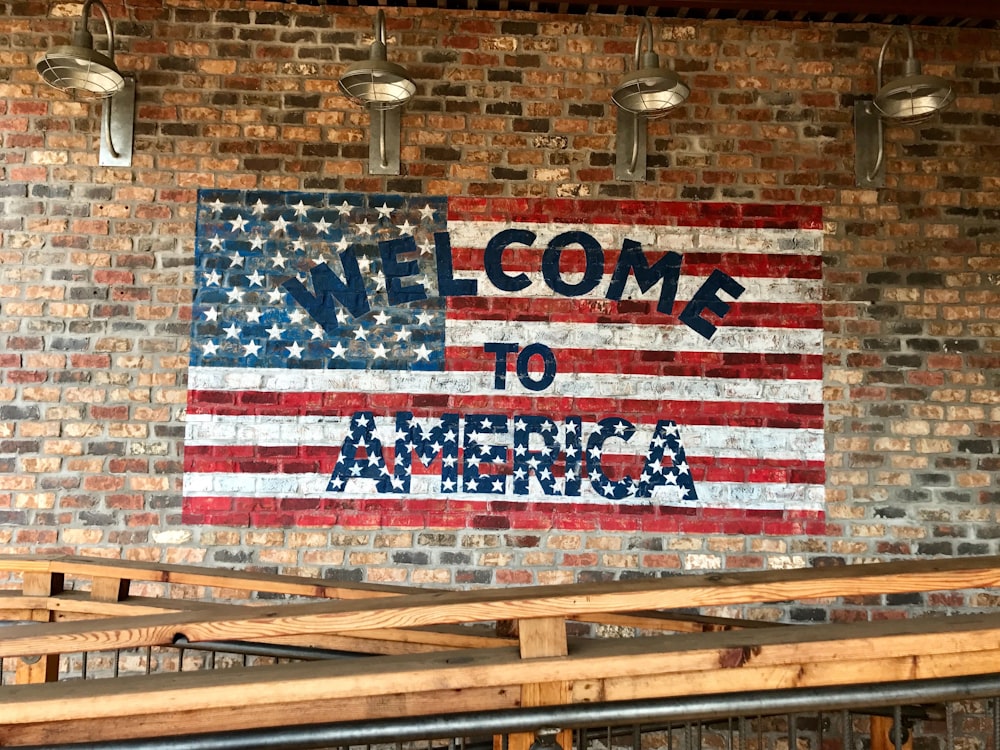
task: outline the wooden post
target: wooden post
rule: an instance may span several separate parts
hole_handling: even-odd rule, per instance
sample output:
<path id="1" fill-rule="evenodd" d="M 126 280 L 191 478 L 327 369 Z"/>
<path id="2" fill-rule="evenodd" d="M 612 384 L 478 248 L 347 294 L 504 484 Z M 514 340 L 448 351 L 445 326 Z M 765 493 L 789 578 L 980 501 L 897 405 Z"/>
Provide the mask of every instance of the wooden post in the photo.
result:
<path id="1" fill-rule="evenodd" d="M 565 620 L 560 617 L 521 619 L 518 624 L 520 655 L 522 659 L 568 656 L 568 650 Z M 532 707 L 552 705 L 564 705 L 570 703 L 569 685 L 565 682 L 523 683 L 521 690 L 521 707 Z M 508 741 L 508 750 L 528 750 L 535 740 L 534 733 L 509 734 Z M 573 734 L 572 729 L 559 727 L 560 731 L 555 738 L 563 750 L 572 750 Z"/>
<path id="2" fill-rule="evenodd" d="M 91 595 L 91 599 L 96 601 L 113 602 L 123 601 L 127 599 L 130 585 L 130 580 L 121 578 L 99 577 L 92 578 Z"/>
<path id="3" fill-rule="evenodd" d="M 46 655 L 18 658 L 15 674 L 15 684 L 54 682 L 58 680 L 59 654 L 49 654 Z M 23 577 L 22 594 L 28 596 L 48 597 L 62 593 L 64 586 L 64 576 L 60 574 L 32 572 L 26 572 Z M 39 622 L 51 622 L 53 614 L 50 609 L 36 609 L 30 611 L 30 619 Z"/>
<path id="4" fill-rule="evenodd" d="M 895 750 L 894 732 L 903 728 L 894 728 L 894 719 L 890 716 L 874 716 L 870 716 L 870 730 L 871 750 Z M 901 750 L 913 750 L 913 737 L 912 732 L 907 732 L 902 737 L 906 740 L 900 744 Z"/>

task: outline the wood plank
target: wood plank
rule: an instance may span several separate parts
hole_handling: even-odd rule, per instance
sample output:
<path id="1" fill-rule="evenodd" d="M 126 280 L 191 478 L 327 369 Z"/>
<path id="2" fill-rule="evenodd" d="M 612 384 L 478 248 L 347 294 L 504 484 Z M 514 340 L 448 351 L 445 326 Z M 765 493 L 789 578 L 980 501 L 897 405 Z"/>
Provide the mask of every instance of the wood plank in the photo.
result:
<path id="1" fill-rule="evenodd" d="M 107 741 L 168 736 L 173 737 L 183 730 L 185 734 L 293 726 L 314 723 L 361 720 L 374 716 L 435 716 L 445 712 L 480 711 L 515 709 L 520 705 L 520 694 L 516 685 L 497 688 L 479 688 L 390 694 L 373 697 L 298 702 L 290 706 L 279 704 L 245 707 L 241 710 L 208 708 L 189 711 L 173 711 L 167 705 L 159 712 L 130 717 L 128 721 L 111 721 L 101 718 L 0 726 L 0 746 L 31 745 L 45 746 L 81 742 Z"/>
<path id="2" fill-rule="evenodd" d="M 326 602 L 264 607 L 243 616 L 178 614 L 108 620 L 85 627 L 67 623 L 13 628 L 0 643 L 0 657 L 108 648 L 110 642 L 124 646 L 165 645 L 181 633 L 191 641 L 265 638 L 308 633 L 328 633 L 543 617 L 581 617 L 591 614 L 695 607 L 940 590 L 995 587 L 1000 584 L 1000 557 L 922 560 L 848 567 L 681 576 L 672 578 L 596 584 L 471 590 L 460 592 L 429 592 L 407 596 L 346 602 Z"/>
<path id="3" fill-rule="evenodd" d="M 354 599 L 400 595 L 420 591 L 416 588 L 391 585 L 325 581 L 321 579 L 271 574 L 239 570 L 220 570 L 195 566 L 177 565 L 115 559 L 72 556 L 44 556 L 39 558 L 24 556 L 0 555 L 0 571 L 26 571 L 51 572 L 82 577 L 115 577 L 146 581 L 232 589 L 334 599 Z"/>
<path id="4" fill-rule="evenodd" d="M 602 700 L 665 697 L 676 695 L 839 684 L 868 684 L 878 681 L 985 674 L 1000 671 L 1000 614 L 834 625 L 798 626 L 726 632 L 582 642 L 574 645 L 568 656 L 521 659 L 518 649 L 494 649 L 315 663 L 304 663 L 200 673 L 187 673 L 5 688 L 0 710 L 0 725 L 149 715 L 168 705 L 177 712 L 204 709 L 258 710 L 261 706 L 380 696 L 403 684 L 409 692 L 460 690 L 563 681 L 569 683 L 573 700 L 584 694 Z M 598 691 L 580 692 L 597 682 Z"/>
<path id="5" fill-rule="evenodd" d="M 569 619 L 582 622 L 635 628 L 643 630 L 681 632 L 695 633 L 700 632 L 713 632 L 738 629 L 781 626 L 781 623 L 734 618 L 726 618 L 710 616 L 647 611 L 632 613 L 596 613 Z"/>

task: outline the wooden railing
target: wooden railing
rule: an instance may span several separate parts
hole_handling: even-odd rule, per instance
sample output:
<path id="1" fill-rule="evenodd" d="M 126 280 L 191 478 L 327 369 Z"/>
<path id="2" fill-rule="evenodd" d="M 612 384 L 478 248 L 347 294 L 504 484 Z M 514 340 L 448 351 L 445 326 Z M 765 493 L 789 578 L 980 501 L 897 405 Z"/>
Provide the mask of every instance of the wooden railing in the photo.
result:
<path id="1" fill-rule="evenodd" d="M 840 624 L 775 626 L 750 620 L 730 620 L 698 614 L 700 608 L 886 594 L 990 588 L 1000 585 L 1000 558 L 961 558 L 820 569 L 677 576 L 665 579 L 496 590 L 434 591 L 184 567 L 66 557 L 6 558 L 0 567 L 21 584 L 0 597 L 0 619 L 18 622 L 0 629 L 0 658 L 11 683 L 0 687 L 0 744 L 13 745 L 141 737 L 262 727 L 571 704 L 982 675 L 1000 672 L 1000 614 L 988 613 Z M 65 680 L 77 655 L 236 641 L 370 654 L 375 658 L 280 663 L 252 668 L 142 674 L 111 679 Z M 603 639 L 568 636 L 568 621 L 635 628 L 642 637 Z M 527 749 L 530 735 L 511 735 L 510 750 Z M 259 596 L 294 598 L 279 602 Z"/>

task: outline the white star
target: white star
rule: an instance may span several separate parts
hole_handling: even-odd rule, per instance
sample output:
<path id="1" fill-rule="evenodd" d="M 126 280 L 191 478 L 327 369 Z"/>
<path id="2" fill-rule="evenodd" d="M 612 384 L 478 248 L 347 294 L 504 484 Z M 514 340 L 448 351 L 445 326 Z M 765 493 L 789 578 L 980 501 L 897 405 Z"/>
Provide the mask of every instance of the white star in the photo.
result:
<path id="1" fill-rule="evenodd" d="M 373 357 L 376 359 L 386 359 L 388 352 L 384 344 L 380 343 L 372 351 Z"/>
<path id="2" fill-rule="evenodd" d="M 367 335 L 365 329 L 361 326 L 360 326 L 354 330 L 354 336 L 355 340 L 367 340 Z"/>
<path id="3" fill-rule="evenodd" d="M 384 325 L 389 322 L 390 318 L 384 311 L 385 310 L 381 310 L 375 315 L 374 319 L 375 323 L 380 325 Z"/>
<path id="4" fill-rule="evenodd" d="M 217 271 L 213 269 L 212 271 L 205 275 L 205 283 L 210 286 L 219 286 L 221 281 L 221 275 Z"/>
<path id="5" fill-rule="evenodd" d="M 243 345 L 244 352 L 244 356 L 257 356 L 261 347 L 260 345 L 253 341 L 251 341 Z"/>
<path id="6" fill-rule="evenodd" d="M 344 308 L 339 308 L 337 311 L 336 316 L 338 323 L 342 325 L 347 323 L 351 319 L 347 312 Z"/>
<path id="7" fill-rule="evenodd" d="M 258 199 L 254 205 L 252 212 L 255 214 L 253 215 L 262 216 L 266 208 L 265 204 L 263 203 L 261 199 Z"/>
<path id="8" fill-rule="evenodd" d="M 400 234 L 405 234 L 412 235 L 414 228 L 407 219 L 403 221 L 405 222 L 399 227 Z"/>
<path id="9" fill-rule="evenodd" d="M 603 452 L 602 448 L 595 446 L 589 449 L 588 452 L 592 458 L 600 458 Z"/>
<path id="10" fill-rule="evenodd" d="M 257 307 L 255 307 L 245 314 L 249 322 L 254 323 L 259 323 L 262 313 Z"/>
<path id="11" fill-rule="evenodd" d="M 306 314 L 303 310 L 299 309 L 294 309 L 289 315 L 290 321 L 294 324 L 299 324 L 303 321 L 306 316 Z"/>
<path id="12" fill-rule="evenodd" d="M 208 205 L 214 213 L 219 213 L 224 209 L 224 205 L 220 199 L 216 198 L 213 202 Z"/>
<path id="13" fill-rule="evenodd" d="M 271 261 L 272 265 L 276 268 L 280 268 L 284 269 L 286 263 L 288 259 L 284 256 L 283 256 L 280 251 L 273 256 L 272 255 Z"/>
<path id="14" fill-rule="evenodd" d="M 236 268 L 244 266 L 244 258 L 237 251 L 230 256 L 230 268 Z"/>
<path id="15" fill-rule="evenodd" d="M 308 213 L 308 208 L 301 199 L 293 208 L 297 217 L 302 218 L 306 217 Z"/>
<path id="16" fill-rule="evenodd" d="M 320 339 L 324 337 L 325 331 L 321 325 L 317 323 L 313 327 L 309 329 L 311 334 L 312 339 Z"/>
<path id="17" fill-rule="evenodd" d="M 210 245 L 210 250 L 214 251 L 223 249 L 223 239 L 217 236 L 209 239 Z"/>
<path id="18" fill-rule="evenodd" d="M 266 330 L 269 335 L 269 339 L 279 339 L 284 331 L 285 330 L 276 323 L 273 323 L 271 327 Z"/>
<path id="19" fill-rule="evenodd" d="M 344 358 L 348 350 L 343 345 L 339 340 L 335 345 L 336 346 L 328 347 L 332 355 L 337 358 Z"/>
<path id="20" fill-rule="evenodd" d="M 247 278 L 248 283 L 252 286 L 263 286 L 263 282 L 264 278 L 256 268 Z"/>
<path id="21" fill-rule="evenodd" d="M 373 227 L 368 221 L 366 217 L 363 222 L 356 225 L 356 230 L 359 235 L 371 236 L 373 231 Z"/>
<path id="22" fill-rule="evenodd" d="M 456 485 L 455 481 L 450 479 L 442 480 L 442 490 L 448 492 L 453 491 Z"/>
<path id="23" fill-rule="evenodd" d="M 366 256 L 361 256 L 363 257 L 358 258 L 358 264 L 360 272 L 367 275 L 370 271 L 372 260 Z"/>
<path id="24" fill-rule="evenodd" d="M 480 458 L 474 455 L 469 455 L 467 454 L 465 462 L 467 466 L 478 468 L 482 462 Z"/>
<path id="25" fill-rule="evenodd" d="M 276 304 L 282 301 L 283 295 L 281 288 L 277 287 L 267 292 L 269 303 Z"/>
<path id="26" fill-rule="evenodd" d="M 207 310 L 204 311 L 205 319 L 213 322 L 217 321 L 219 313 L 217 308 L 213 306 Z"/>
<path id="27" fill-rule="evenodd" d="M 416 355 L 418 361 L 424 360 L 429 362 L 429 355 L 433 352 L 427 348 L 425 344 L 422 343 L 414 352 Z"/>
<path id="28" fill-rule="evenodd" d="M 304 252 L 305 248 L 305 242 L 300 238 L 296 238 L 292 243 L 293 251 L 298 252 Z"/>
<path id="29" fill-rule="evenodd" d="M 340 254 L 346 251 L 350 244 L 345 236 L 340 236 L 342 237 L 333 244 L 333 245 Z"/>
<path id="30" fill-rule="evenodd" d="M 614 430 L 616 436 L 623 436 L 626 431 L 626 422 L 619 420 L 619 422 L 615 425 Z"/>
<path id="31" fill-rule="evenodd" d="M 503 479 L 495 479 L 492 484 L 492 489 L 497 492 L 503 491 Z"/>
<path id="32" fill-rule="evenodd" d="M 289 222 L 279 215 L 277 219 L 273 222 L 272 233 L 284 233 L 289 225 Z"/>
<path id="33" fill-rule="evenodd" d="M 419 325 L 425 326 L 429 326 L 433 324 L 434 316 L 430 313 L 426 312 L 422 312 L 417 315 L 417 321 Z"/>
<path id="34" fill-rule="evenodd" d="M 251 249 L 256 250 L 262 250 L 266 242 L 265 238 L 256 234 L 250 238 Z"/>
<path id="35" fill-rule="evenodd" d="M 249 222 L 245 219 L 238 213 L 237 217 L 229 222 L 232 227 L 232 231 L 236 232 L 236 231 L 240 232 L 244 231 L 245 227 Z"/>
<path id="36" fill-rule="evenodd" d="M 210 340 L 206 342 L 203 346 L 203 354 L 207 356 L 215 355 L 218 350 L 218 346 L 215 342 Z"/>
<path id="37" fill-rule="evenodd" d="M 379 214 L 379 218 L 391 219 L 391 214 L 394 209 L 387 206 L 387 205 L 384 201 L 381 207 L 376 208 L 377 213 Z"/>
<path id="38" fill-rule="evenodd" d="M 385 277 L 382 273 L 378 273 L 376 277 L 376 291 L 386 291 L 386 282 Z"/>
<path id="39" fill-rule="evenodd" d="M 299 345 L 298 342 L 293 342 L 291 346 L 287 347 L 289 354 L 288 353 L 289 358 L 301 358 L 301 354 L 305 349 Z"/>
<path id="40" fill-rule="evenodd" d="M 238 303 L 242 302 L 243 297 L 245 293 L 241 290 L 237 288 L 233 288 L 227 292 L 228 302 Z"/>
<path id="41" fill-rule="evenodd" d="M 515 422 L 515 430 L 521 431 L 527 428 L 527 423 L 523 419 L 519 417 Z"/>
<path id="42" fill-rule="evenodd" d="M 430 256 L 435 246 L 428 240 L 424 240 L 423 242 L 419 243 L 420 253 L 421 256 L 425 255 Z"/>
<path id="43" fill-rule="evenodd" d="M 436 210 L 427 203 L 423 208 L 419 209 L 419 211 L 422 220 L 432 220 Z"/>
<path id="44" fill-rule="evenodd" d="M 398 341 L 405 341 L 409 339 L 412 333 L 408 328 L 402 327 L 397 331 L 395 333 L 395 339 Z"/>
<path id="45" fill-rule="evenodd" d="M 226 338 L 229 339 L 229 338 L 238 339 L 240 335 L 241 331 L 240 327 L 233 322 L 227 327 L 223 329 L 226 333 Z"/>
<path id="46" fill-rule="evenodd" d="M 314 225 L 319 233 L 327 233 L 330 227 L 334 226 L 328 222 L 324 215 L 319 222 L 313 222 Z"/>

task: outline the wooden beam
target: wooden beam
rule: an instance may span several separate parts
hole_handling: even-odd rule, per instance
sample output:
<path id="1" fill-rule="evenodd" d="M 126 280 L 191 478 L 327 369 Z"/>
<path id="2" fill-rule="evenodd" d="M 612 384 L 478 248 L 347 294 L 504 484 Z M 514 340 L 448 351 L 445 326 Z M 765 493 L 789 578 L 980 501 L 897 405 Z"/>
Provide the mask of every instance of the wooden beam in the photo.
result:
<path id="1" fill-rule="evenodd" d="M 270 574 L 238 570 L 218 570 L 190 566 L 74 556 L 22 556 L 0 555 L 0 571 L 49 572 L 87 578 L 98 577 L 115 578 L 231 589 L 335 599 L 359 599 L 412 593 L 420 589 L 392 585 L 326 581 L 321 579 Z"/>
<path id="2" fill-rule="evenodd" d="M 114 618 L 84 626 L 71 623 L 10 628 L 0 642 L 0 657 L 104 649 L 110 641 L 125 647 L 170 644 L 179 634 L 191 641 L 271 638 L 289 635 L 385 629 L 543 617 L 583 617 L 595 613 L 612 613 L 852 596 L 995 587 L 1000 585 L 1000 557 L 939 559 L 829 568 L 681 576 L 675 578 L 581 585 L 526 587 L 500 590 L 486 589 L 457 592 L 430 592 L 401 597 L 265 607 L 213 614 L 183 613 L 122 619 Z"/>
<path id="3" fill-rule="evenodd" d="M 59 720 L 17 725 L 0 724 L 0 746 L 32 745 L 45 746 L 84 742 L 104 741 L 175 736 L 181 733 L 192 733 L 242 730 L 361 720 L 376 716 L 433 716 L 441 714 L 442 710 L 483 711 L 514 709 L 520 705 L 520 695 L 515 685 L 503 688 L 430 691 L 417 693 L 399 692 L 373 697 L 298 702 L 291 708 L 282 704 L 261 705 L 251 710 L 234 711 L 228 708 L 207 707 L 189 711 L 177 711 L 162 705 L 161 711 L 132 716 L 126 721 L 110 721 L 104 718 Z"/>
<path id="4" fill-rule="evenodd" d="M 309 702 L 375 698 L 404 688 L 410 693 L 496 689 L 511 690 L 522 684 L 566 681 L 572 700 L 625 700 L 786 688 L 799 688 L 1000 673 L 1000 614 L 912 620 L 772 628 L 726 632 L 580 642 L 564 657 L 521 658 L 519 650 L 510 648 L 364 659 L 210 671 L 8 687 L 0 704 L 0 726 L 117 718 L 127 725 L 132 717 L 149 716 L 169 706 L 171 711 L 231 713 L 236 724 L 270 707 L 283 706 L 287 712 Z M 440 713 L 467 710 L 459 700 L 439 705 Z M 377 709 L 365 718 L 384 718 L 389 715 Z"/>

